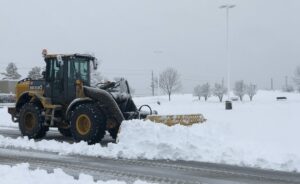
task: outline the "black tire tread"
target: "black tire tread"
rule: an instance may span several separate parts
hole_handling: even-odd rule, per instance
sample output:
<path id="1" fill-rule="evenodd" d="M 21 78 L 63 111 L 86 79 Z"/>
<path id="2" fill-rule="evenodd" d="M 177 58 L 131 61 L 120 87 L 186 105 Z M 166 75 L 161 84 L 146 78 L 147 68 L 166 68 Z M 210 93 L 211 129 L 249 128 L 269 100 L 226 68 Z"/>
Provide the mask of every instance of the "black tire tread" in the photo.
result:
<path id="1" fill-rule="evenodd" d="M 71 114 L 70 122 L 71 128 L 70 128 L 73 139 L 77 142 L 84 141 L 88 142 L 88 144 L 94 144 L 101 141 L 105 134 L 106 126 L 106 118 L 103 114 L 101 110 L 96 105 L 92 103 L 87 103 L 89 104 L 81 104 L 77 106 Z M 92 124 L 92 128 L 91 133 L 87 134 L 89 135 L 82 136 L 76 132 L 76 120 L 79 115 L 84 113 L 89 116 L 90 119 Z"/>
<path id="2" fill-rule="evenodd" d="M 23 105 L 20 111 L 19 128 L 23 136 L 26 136 L 31 139 L 31 138 L 36 139 L 43 138 L 46 134 L 49 129 L 48 127 L 43 126 L 44 118 L 42 115 L 41 111 L 42 111 L 40 107 L 37 105 L 33 103 L 27 103 Z M 29 112 L 27 111 L 31 111 L 31 113 L 34 113 L 38 121 L 37 125 L 34 129 L 34 131 L 30 132 L 26 131 L 23 125 L 21 124 L 23 123 L 22 120 L 24 113 Z"/>

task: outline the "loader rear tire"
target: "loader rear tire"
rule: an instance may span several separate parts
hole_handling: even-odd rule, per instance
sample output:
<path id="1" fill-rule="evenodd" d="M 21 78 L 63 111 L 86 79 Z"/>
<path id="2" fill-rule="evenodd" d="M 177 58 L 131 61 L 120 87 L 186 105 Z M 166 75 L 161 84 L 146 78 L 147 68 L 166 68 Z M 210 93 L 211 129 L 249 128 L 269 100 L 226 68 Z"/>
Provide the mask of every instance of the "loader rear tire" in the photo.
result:
<path id="1" fill-rule="evenodd" d="M 20 111 L 19 126 L 20 131 L 23 136 L 26 136 L 31 139 L 31 138 L 36 139 L 44 137 L 49 129 L 48 127 L 43 126 L 44 121 L 44 117 L 42 116 L 42 112 L 41 108 L 37 105 L 32 103 L 28 103 L 24 105 L 23 106 Z"/>
<path id="2" fill-rule="evenodd" d="M 72 137 L 72 134 L 70 128 L 64 129 L 66 128 L 58 128 L 58 130 L 60 133 L 62 135 L 66 137 Z"/>
<path id="3" fill-rule="evenodd" d="M 82 104 L 78 106 L 77 106 L 72 113 L 71 118 L 70 128 L 73 139 L 77 142 L 84 141 L 88 143 L 89 144 L 94 144 L 100 141 L 104 137 L 106 128 L 106 118 L 99 108 L 94 104 Z"/>

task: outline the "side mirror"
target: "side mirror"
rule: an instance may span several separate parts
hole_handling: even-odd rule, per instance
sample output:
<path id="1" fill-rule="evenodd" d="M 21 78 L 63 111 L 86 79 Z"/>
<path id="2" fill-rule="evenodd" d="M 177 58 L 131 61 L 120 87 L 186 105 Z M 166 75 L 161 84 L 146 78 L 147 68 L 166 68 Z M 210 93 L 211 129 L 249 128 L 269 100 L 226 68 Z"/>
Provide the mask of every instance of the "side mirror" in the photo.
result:
<path id="1" fill-rule="evenodd" d="M 63 64 L 63 60 L 61 55 L 57 55 L 57 64 L 56 62 L 57 67 L 61 67 Z"/>

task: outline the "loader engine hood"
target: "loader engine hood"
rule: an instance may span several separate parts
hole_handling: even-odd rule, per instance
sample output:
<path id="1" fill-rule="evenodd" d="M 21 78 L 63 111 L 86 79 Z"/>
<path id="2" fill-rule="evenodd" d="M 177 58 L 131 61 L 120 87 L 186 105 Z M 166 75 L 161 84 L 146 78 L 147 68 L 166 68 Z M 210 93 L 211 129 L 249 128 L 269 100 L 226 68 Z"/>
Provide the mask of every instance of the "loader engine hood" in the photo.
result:
<path id="1" fill-rule="evenodd" d="M 17 99 L 25 92 L 31 91 L 32 92 L 43 94 L 44 91 L 45 81 L 41 79 L 42 80 L 33 80 L 29 78 L 27 78 L 18 82 L 16 86 L 16 97 Z"/>

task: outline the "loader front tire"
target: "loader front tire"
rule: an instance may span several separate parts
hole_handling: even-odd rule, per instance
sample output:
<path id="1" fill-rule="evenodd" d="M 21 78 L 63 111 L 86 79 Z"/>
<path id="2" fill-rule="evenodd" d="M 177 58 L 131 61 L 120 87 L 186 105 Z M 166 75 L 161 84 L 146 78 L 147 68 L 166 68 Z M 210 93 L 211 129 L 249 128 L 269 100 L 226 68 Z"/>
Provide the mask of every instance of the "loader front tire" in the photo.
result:
<path id="1" fill-rule="evenodd" d="M 77 142 L 84 141 L 88 143 L 89 144 L 94 144 L 100 141 L 104 137 L 106 128 L 106 118 L 101 111 L 96 105 L 92 104 L 82 104 L 78 106 L 77 106 L 74 111 L 73 111 L 71 116 L 70 121 L 71 128 L 70 128 L 73 139 Z"/>
<path id="2" fill-rule="evenodd" d="M 35 104 L 31 103 L 24 104 L 20 111 L 19 128 L 23 136 L 26 136 L 31 139 L 31 138 L 36 139 L 44 137 L 49 129 L 48 127 L 43 126 L 44 118 L 42 115 L 42 111 L 40 107 Z"/>
<path id="3" fill-rule="evenodd" d="M 115 140 L 116 140 L 118 134 L 119 128 L 120 127 L 115 127 L 117 128 L 109 129 L 108 131 L 111 137 Z"/>

